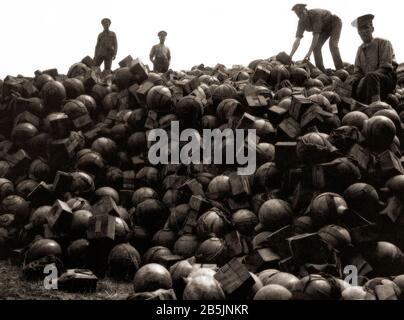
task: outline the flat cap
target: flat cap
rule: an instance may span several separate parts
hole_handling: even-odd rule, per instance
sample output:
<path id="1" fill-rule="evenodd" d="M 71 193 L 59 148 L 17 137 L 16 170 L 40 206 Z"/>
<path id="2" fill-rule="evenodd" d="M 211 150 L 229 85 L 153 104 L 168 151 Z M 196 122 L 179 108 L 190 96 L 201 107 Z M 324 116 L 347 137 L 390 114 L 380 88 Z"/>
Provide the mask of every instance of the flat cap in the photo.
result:
<path id="1" fill-rule="evenodd" d="M 365 26 L 369 24 L 372 25 L 372 22 L 374 18 L 374 15 L 370 14 L 366 14 L 366 15 L 361 16 L 356 19 L 352 22 L 352 26 L 357 28 Z"/>
<path id="2" fill-rule="evenodd" d="M 296 4 L 292 7 L 292 11 L 298 11 L 305 8 L 307 5 L 308 4 Z"/>
<path id="3" fill-rule="evenodd" d="M 162 36 L 167 36 L 167 32 L 163 30 L 163 31 L 158 32 L 158 36 L 164 35 Z"/>

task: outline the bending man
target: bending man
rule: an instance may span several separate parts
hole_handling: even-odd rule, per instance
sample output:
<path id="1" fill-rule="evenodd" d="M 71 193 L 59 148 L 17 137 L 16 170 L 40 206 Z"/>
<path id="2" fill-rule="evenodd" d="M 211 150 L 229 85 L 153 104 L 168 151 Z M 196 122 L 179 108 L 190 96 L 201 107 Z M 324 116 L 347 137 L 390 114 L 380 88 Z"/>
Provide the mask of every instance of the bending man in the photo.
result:
<path id="1" fill-rule="evenodd" d="M 298 26 L 296 34 L 296 39 L 293 45 L 290 55 L 292 57 L 300 46 L 300 42 L 303 37 L 304 32 L 308 31 L 313 33 L 313 39 L 309 50 L 304 59 L 309 60 L 312 53 L 314 52 L 315 65 L 322 71 L 325 72 L 322 54 L 322 48 L 327 39 L 329 39 L 329 45 L 336 70 L 343 69 L 343 64 L 338 45 L 342 27 L 341 19 L 337 16 L 326 10 L 320 9 L 307 10 L 305 4 L 296 4 L 292 9 L 299 18 Z"/>

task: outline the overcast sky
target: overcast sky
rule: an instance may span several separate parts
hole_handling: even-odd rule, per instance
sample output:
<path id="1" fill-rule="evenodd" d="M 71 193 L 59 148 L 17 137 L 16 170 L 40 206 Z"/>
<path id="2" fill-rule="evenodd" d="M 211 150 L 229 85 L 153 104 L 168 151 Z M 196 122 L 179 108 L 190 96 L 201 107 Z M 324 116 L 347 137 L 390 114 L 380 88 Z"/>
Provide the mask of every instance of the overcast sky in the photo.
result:
<path id="1" fill-rule="evenodd" d="M 127 0 L 65 0 L 14 0 L 3 1 L 0 13 L 1 36 L 0 67 L 0 77 L 21 74 L 31 77 L 35 70 L 41 70 L 57 67 L 60 73 L 67 73 L 69 66 L 87 55 L 93 56 L 98 33 L 103 30 L 99 20 L 108 16 L 112 21 L 111 30 L 116 32 L 118 40 L 118 53 L 112 68 L 118 67 L 118 62 L 129 54 L 134 58 L 139 57 L 144 63 L 151 64 L 148 58 L 151 47 L 158 42 L 157 32 L 163 29 L 169 33 L 166 42 L 172 53 L 172 69 L 189 69 L 193 66 L 202 63 L 213 66 L 220 62 L 230 67 L 234 64 L 247 64 L 256 58 L 267 58 L 283 51 L 290 52 L 295 35 L 298 20 L 291 8 L 297 1 L 291 0 L 156 0 L 149 1 Z M 403 14 L 404 5 L 398 0 L 308 0 L 308 8 L 325 8 L 338 15 L 344 21 L 340 42 L 340 51 L 344 61 L 353 62 L 360 39 L 351 23 L 357 16 L 368 13 L 375 14 L 375 36 L 388 39 L 392 42 L 398 62 L 404 61 L 404 43 L 401 31 L 404 27 Z M 308 50 L 312 34 L 306 32 L 295 58 L 302 59 Z M 333 67 L 327 41 L 322 49 L 326 67 Z"/>

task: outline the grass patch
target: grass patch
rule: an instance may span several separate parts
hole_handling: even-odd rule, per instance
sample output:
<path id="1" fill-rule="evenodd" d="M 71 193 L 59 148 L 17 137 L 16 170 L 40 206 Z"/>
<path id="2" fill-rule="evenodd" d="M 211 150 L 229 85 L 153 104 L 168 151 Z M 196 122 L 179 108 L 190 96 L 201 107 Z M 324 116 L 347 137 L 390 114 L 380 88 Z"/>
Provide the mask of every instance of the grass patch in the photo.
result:
<path id="1" fill-rule="evenodd" d="M 118 282 L 108 279 L 103 279 L 98 281 L 96 292 L 83 294 L 69 293 L 58 290 L 47 290 L 45 289 L 42 281 L 27 281 L 22 278 L 21 268 L 16 266 L 11 265 L 8 261 L 0 261 L 0 299 L 3 300 L 122 300 L 126 299 L 129 294 L 133 292 L 133 284 L 131 283 Z"/>

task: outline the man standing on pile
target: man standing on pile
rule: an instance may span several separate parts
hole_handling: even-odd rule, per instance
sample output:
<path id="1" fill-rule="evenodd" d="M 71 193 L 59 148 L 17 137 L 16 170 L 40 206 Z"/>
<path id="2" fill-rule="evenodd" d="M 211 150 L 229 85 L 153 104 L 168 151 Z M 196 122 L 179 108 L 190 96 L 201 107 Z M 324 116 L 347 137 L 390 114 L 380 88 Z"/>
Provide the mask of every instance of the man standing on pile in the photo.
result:
<path id="1" fill-rule="evenodd" d="M 385 98 L 388 94 L 394 92 L 397 81 L 396 72 L 397 64 L 395 60 L 394 50 L 390 41 L 378 38 L 373 38 L 374 29 L 373 24 L 374 15 L 368 14 L 356 19 L 351 25 L 358 29 L 358 33 L 364 43 L 358 49 L 355 61 L 355 65 L 354 74 L 347 79 L 346 83 L 352 86 L 353 97 L 359 101 L 367 104 L 378 101 Z"/>
<path id="2" fill-rule="evenodd" d="M 296 39 L 293 45 L 290 55 L 292 57 L 300 46 L 300 42 L 303 37 L 304 32 L 308 31 L 313 33 L 313 39 L 309 50 L 304 59 L 309 60 L 312 53 L 314 52 L 314 57 L 317 68 L 324 72 L 326 71 L 324 67 L 322 53 L 322 48 L 327 39 L 329 38 L 329 45 L 336 70 L 343 69 L 343 64 L 338 45 L 342 27 L 341 19 L 337 16 L 332 14 L 330 11 L 321 9 L 314 9 L 310 10 L 306 9 L 306 4 L 296 4 L 292 9 L 299 18 L 298 26 L 296 34 Z"/>
<path id="3" fill-rule="evenodd" d="M 164 44 L 166 39 L 167 33 L 166 31 L 160 31 L 158 34 L 159 40 L 160 38 L 160 43 L 156 45 L 153 46 L 150 53 L 150 59 L 154 66 L 154 71 L 159 73 L 163 73 L 167 72 L 171 61 L 171 56 L 169 48 Z"/>
<path id="4" fill-rule="evenodd" d="M 95 50 L 95 56 L 94 60 L 97 66 L 101 66 L 104 61 L 104 72 L 107 73 L 111 72 L 112 61 L 115 60 L 117 52 L 118 47 L 117 43 L 117 39 L 115 33 L 109 30 L 111 24 L 111 20 L 107 18 L 103 18 L 101 22 L 104 29 L 104 31 L 99 34 Z"/>

